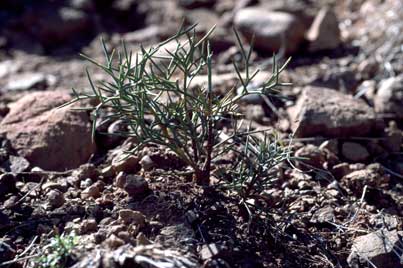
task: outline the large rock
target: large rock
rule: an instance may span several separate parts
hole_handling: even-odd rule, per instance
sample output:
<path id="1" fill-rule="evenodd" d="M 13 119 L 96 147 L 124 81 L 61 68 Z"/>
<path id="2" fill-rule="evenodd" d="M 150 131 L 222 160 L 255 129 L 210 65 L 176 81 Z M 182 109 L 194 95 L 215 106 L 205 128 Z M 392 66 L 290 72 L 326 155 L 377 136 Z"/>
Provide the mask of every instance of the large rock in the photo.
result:
<path id="1" fill-rule="evenodd" d="M 287 53 L 292 53 L 296 51 L 304 38 L 305 30 L 306 30 L 304 24 L 295 16 L 291 14 L 283 12 L 270 11 L 255 7 L 240 9 L 235 15 L 234 22 L 235 27 L 250 41 L 254 35 L 254 45 L 256 49 L 262 50 L 268 52 L 275 52 L 279 51 L 281 47 L 284 47 Z"/>
<path id="2" fill-rule="evenodd" d="M 375 109 L 378 113 L 386 114 L 390 114 L 394 117 L 399 119 L 403 119 L 403 75 L 401 75 L 396 77 L 392 77 L 382 81 L 374 99 L 374 103 Z"/>
<path id="3" fill-rule="evenodd" d="M 295 137 L 306 137 L 318 135 L 329 137 L 338 137 L 361 136 L 367 135 L 376 129 L 377 122 L 375 114 L 372 108 L 368 106 L 365 102 L 334 90 L 316 87 L 305 87 L 295 106 L 289 109 L 289 114 L 291 118 L 292 125 L 292 129 L 295 133 Z"/>
<path id="4" fill-rule="evenodd" d="M 60 108 L 56 108 L 70 100 L 69 94 L 61 92 L 36 92 L 27 95 L 10 106 L 10 111 L 0 124 L 0 133 L 4 133 L 11 142 L 12 146 L 33 165 L 48 170 L 64 170 L 78 167 L 81 164 L 86 162 L 95 150 L 95 146 L 91 138 L 91 128 L 87 113 L 82 111 L 73 111 L 70 107 Z"/>
<path id="5" fill-rule="evenodd" d="M 353 242 L 352 251 L 347 260 L 348 263 L 351 268 L 370 267 L 403 267 L 403 266 L 400 260 L 402 253 L 402 243 L 401 236 L 403 236 L 403 232 L 391 231 L 378 231 L 366 235 L 355 238 Z"/>
<path id="6" fill-rule="evenodd" d="M 56 10 L 46 8 L 29 10 L 23 15 L 22 22 L 31 35 L 39 39 L 42 44 L 47 47 L 52 47 L 81 38 L 85 38 L 92 30 L 92 21 L 86 13 L 72 8 L 64 7 Z"/>

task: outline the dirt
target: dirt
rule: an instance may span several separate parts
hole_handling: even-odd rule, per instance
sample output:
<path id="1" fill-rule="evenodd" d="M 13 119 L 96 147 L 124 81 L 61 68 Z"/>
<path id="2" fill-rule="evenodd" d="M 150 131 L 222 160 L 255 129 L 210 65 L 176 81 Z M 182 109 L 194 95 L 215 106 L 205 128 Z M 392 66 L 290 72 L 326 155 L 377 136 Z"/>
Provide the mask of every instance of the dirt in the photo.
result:
<path id="1" fill-rule="evenodd" d="M 357 267 L 348 260 L 357 237 L 384 230 L 403 230 L 403 167 L 402 163 L 403 123 L 399 108 L 376 110 L 377 90 L 385 79 L 396 78 L 396 95 L 382 100 L 398 107 L 402 89 L 398 77 L 403 71 L 402 39 L 399 33 L 403 30 L 403 7 L 400 1 L 355 0 L 350 1 L 274 1 L 270 4 L 263 1 L 204 0 L 174 1 L 115 1 L 111 4 L 90 1 L 49 1 L 39 4 L 34 1 L 5 1 L 0 4 L 0 128 L 5 129 L 8 115 L 33 110 L 42 130 L 38 130 L 25 119 L 13 125 L 13 136 L 6 130 L 0 135 L 0 267 L 37 267 L 36 258 L 43 254 L 45 246 L 54 235 L 75 231 L 80 239 L 65 267 L 243 267 Z M 230 169 L 233 155 L 228 154 L 215 163 L 209 187 L 196 185 L 186 164 L 164 148 L 149 146 L 132 158 L 122 158 L 122 154 L 135 146 L 136 140 L 104 134 L 119 131 L 119 123 L 97 126 L 95 140 L 96 150 L 89 144 L 91 156 L 72 160 L 78 149 L 64 149 L 53 138 L 63 134 L 63 144 L 75 144 L 84 130 L 74 130 L 62 120 L 56 125 L 46 119 L 51 110 L 39 111 L 32 105 L 18 108 L 18 101 L 35 92 L 72 93 L 71 88 L 89 90 L 85 67 L 97 82 L 106 76 L 78 55 L 82 53 L 101 60 L 104 55 L 99 41 L 102 36 L 109 47 L 119 47 L 119 39 L 126 42 L 128 49 L 137 50 L 141 43 L 148 47 L 173 34 L 185 16 L 185 23 L 195 22 L 191 12 L 211 12 L 212 16 L 198 16 L 200 29 L 218 22 L 217 33 L 213 40 L 215 72 L 220 79 L 215 90 L 220 94 L 229 90 L 233 81 L 231 60 L 239 56 L 232 34 L 232 21 L 237 10 L 258 4 L 271 5 L 300 19 L 308 29 L 321 9 L 326 6 L 333 10 L 338 20 L 340 44 L 334 48 L 333 35 L 317 46 L 312 39 L 301 39 L 289 65 L 282 76 L 282 80 L 293 84 L 281 90 L 282 99 L 272 98 L 270 104 L 259 99 L 245 99 L 240 107 L 253 129 L 273 127 L 287 143 L 293 133 L 291 144 L 292 150 L 305 159 L 282 163 L 276 170 L 276 179 L 264 193 L 250 201 L 258 207 L 264 207 L 264 213 L 246 211 L 235 191 L 221 191 L 219 185 L 224 179 L 219 172 L 220 168 Z M 255 67 L 270 73 L 271 51 L 259 49 L 253 54 Z M 323 101 L 302 101 L 309 86 L 324 91 Z M 41 150 L 40 159 L 31 159 L 22 153 L 33 148 Z M 28 141 L 21 150 L 13 145 L 18 137 Z M 354 110 L 356 106 L 365 113 L 361 120 Z M 279 61 L 284 62 L 287 56 L 280 52 Z M 49 163 L 57 163 L 57 167 L 46 170 Z M 391 259 L 402 256 L 401 248 Z M 46 153 L 48 148 L 56 148 L 57 152 Z M 45 145 L 39 141 L 43 135 L 47 141 Z M 338 91 L 336 97 L 327 95 L 334 91 Z M 10 86 L 10 81 L 23 81 Z M 35 137 L 26 139 L 22 133 Z M 336 123 L 327 125 L 329 118 Z M 329 45 L 328 49 L 314 50 Z"/>

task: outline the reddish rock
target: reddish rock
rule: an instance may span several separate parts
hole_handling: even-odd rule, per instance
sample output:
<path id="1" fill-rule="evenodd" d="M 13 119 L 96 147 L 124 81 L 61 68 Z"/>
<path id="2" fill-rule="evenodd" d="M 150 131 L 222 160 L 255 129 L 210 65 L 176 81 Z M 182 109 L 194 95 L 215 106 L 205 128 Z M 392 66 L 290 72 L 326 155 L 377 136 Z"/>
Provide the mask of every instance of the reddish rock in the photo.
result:
<path id="1" fill-rule="evenodd" d="M 56 108 L 70 100 L 69 94 L 62 92 L 36 92 L 27 95 L 18 101 L 10 105 L 10 111 L 0 124 L 0 133 L 5 133 L 7 138 L 11 141 L 13 148 L 17 150 L 19 154 L 27 159 L 33 166 L 37 166 L 46 170 L 63 170 L 75 168 L 86 162 L 95 150 L 95 145 L 92 141 L 91 136 L 91 127 L 87 113 L 82 111 L 74 111 L 70 107 Z"/>
<path id="2" fill-rule="evenodd" d="M 294 132 L 296 137 L 308 137 L 313 136 L 340 137 L 363 136 L 373 134 L 374 130 L 378 129 L 376 116 L 374 110 L 363 101 L 358 99 L 354 99 L 352 96 L 330 89 L 310 86 L 304 89 L 295 106 L 289 109 L 292 126 L 291 127 Z"/>

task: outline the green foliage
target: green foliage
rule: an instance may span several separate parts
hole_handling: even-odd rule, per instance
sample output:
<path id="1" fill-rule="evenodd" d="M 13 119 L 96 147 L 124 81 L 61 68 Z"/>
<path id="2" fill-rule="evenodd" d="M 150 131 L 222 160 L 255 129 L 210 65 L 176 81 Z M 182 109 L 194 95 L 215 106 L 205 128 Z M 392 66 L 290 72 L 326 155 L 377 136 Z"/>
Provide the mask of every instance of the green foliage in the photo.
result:
<path id="1" fill-rule="evenodd" d="M 230 150 L 233 145 L 228 138 L 224 143 L 220 138 L 221 130 L 217 128 L 219 120 L 234 121 L 238 116 L 238 103 L 245 96 L 251 94 L 259 94 L 268 95 L 276 93 L 276 88 L 287 84 L 279 82 L 279 76 L 288 62 L 279 67 L 274 60 L 272 76 L 265 81 L 260 88 L 251 89 L 250 83 L 260 70 L 251 71 L 251 59 L 252 49 L 245 49 L 238 35 L 235 31 L 243 62 L 234 63 L 234 69 L 238 77 L 238 84 L 242 90 L 236 91 L 237 84 L 222 97 L 215 96 L 213 92 L 213 54 L 208 40 L 214 29 L 210 30 L 205 36 L 198 39 L 193 26 L 186 29 L 182 28 L 172 37 L 154 47 L 148 48 L 140 47 L 140 52 L 135 54 L 128 52 L 124 44 L 122 51 L 113 50 L 110 54 L 106 46 L 102 41 L 105 57 L 105 63 L 98 62 L 88 57 L 83 56 L 88 60 L 100 68 L 110 77 L 110 81 L 103 81 L 98 84 L 93 82 L 89 73 L 87 73 L 93 94 L 79 93 L 74 90 L 76 97 L 72 102 L 90 98 L 98 100 L 98 105 L 87 108 L 92 111 L 94 119 L 94 127 L 102 109 L 108 109 L 114 112 L 108 116 L 108 120 L 122 120 L 127 126 L 127 131 L 120 134 L 127 137 L 135 137 L 138 142 L 136 151 L 147 145 L 154 144 L 168 148 L 176 154 L 193 169 L 195 181 L 200 184 L 208 184 L 210 175 L 212 161 L 217 157 Z M 207 74 L 207 86 L 199 87 L 192 85 L 194 77 Z M 167 50 L 165 45 L 173 43 L 175 48 L 171 50 Z M 234 129 L 233 138 L 239 134 Z"/>
<path id="2" fill-rule="evenodd" d="M 66 267 L 66 265 L 71 255 L 74 248 L 78 243 L 78 237 L 74 235 L 57 235 L 50 239 L 48 244 L 43 247 L 41 254 L 41 256 L 34 260 L 35 264 L 35 267 L 42 268 L 62 268 Z"/>

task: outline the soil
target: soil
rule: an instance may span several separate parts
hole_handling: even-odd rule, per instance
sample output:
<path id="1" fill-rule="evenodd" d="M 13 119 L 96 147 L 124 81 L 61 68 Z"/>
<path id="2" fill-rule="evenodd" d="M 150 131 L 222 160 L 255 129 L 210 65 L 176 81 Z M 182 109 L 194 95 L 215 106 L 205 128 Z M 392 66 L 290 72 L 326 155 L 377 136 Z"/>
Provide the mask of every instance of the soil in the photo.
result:
<path id="1" fill-rule="evenodd" d="M 86 163 L 69 170 L 48 171 L 34 166 L 12 146 L 5 132 L 0 138 L 0 267 L 38 267 L 35 261 L 51 237 L 74 230 L 80 239 L 65 267 L 316 267 L 350 267 L 347 261 L 356 237 L 384 229 L 403 230 L 403 215 L 402 116 L 378 113 L 381 123 L 377 130 L 365 135 L 294 137 L 292 143 L 293 151 L 308 158 L 279 166 L 277 179 L 256 203 L 266 209 L 264 214 L 250 213 L 242 206 L 236 192 L 220 190 L 217 186 L 221 179 L 218 174 L 211 177 L 211 186 L 200 186 L 193 183 L 188 167 L 169 151 L 155 146 L 146 147 L 128 169 L 123 167 L 125 176 L 141 176 L 147 185 L 133 194 L 118 183 L 119 172 L 110 172 L 115 157 L 136 144 L 131 138 L 109 137 L 102 134 L 107 126 L 98 127 L 95 141 L 97 149 Z M 129 49 L 136 50 L 142 42 L 145 46 L 157 43 L 175 32 L 183 17 L 190 23 L 191 12 L 209 10 L 218 17 L 201 16 L 200 28 L 218 21 L 222 32 L 214 41 L 216 74 L 227 74 L 231 69 L 231 59 L 238 56 L 231 34 L 232 12 L 247 5 L 256 5 L 260 1 L 200 1 L 117 1 L 111 6 L 95 1 L 46 1 L 40 5 L 32 1 L 5 1 L 0 4 L 0 125 L 18 99 L 37 91 L 71 92 L 71 88 L 89 89 L 85 67 L 98 82 L 106 76 L 78 55 L 82 53 L 101 60 L 103 53 L 99 40 L 103 37 L 109 47 L 118 47 L 121 39 L 125 41 Z M 288 108 L 294 106 L 306 86 L 326 87 L 359 98 L 373 110 L 378 86 L 383 80 L 403 74 L 402 38 L 397 36 L 403 29 L 403 15 L 398 1 L 354 0 L 350 1 L 293 1 L 305 7 L 307 21 L 311 22 L 322 7 L 331 6 L 338 18 L 341 44 L 332 50 L 310 51 L 308 40 L 302 41 L 281 79 L 294 84 L 281 92 L 286 98 L 272 100 L 274 110 L 266 104 L 243 103 L 240 107 L 254 128 L 273 127 L 283 139 L 288 139 L 293 132 Z M 8 83 L 20 79 L 19 74 L 43 74 L 39 83 L 11 90 Z M 123 224 L 119 213 L 123 208 L 141 212 L 145 217 L 145 224 Z M 255 65 L 269 72 L 271 52 L 258 50 L 253 55 Z M 71 7 L 81 13 L 69 13 L 66 24 L 62 16 L 53 18 L 55 10 Z M 144 256 L 159 263 L 138 266 L 135 256 Z M 231 81 L 224 79 L 216 91 L 224 93 Z M 221 162 L 226 169 L 232 157 L 227 154 Z M 139 233 L 144 234 L 146 242 L 140 242 Z M 93 229 L 88 222 L 93 219 L 97 223 Z M 54 24 L 70 26 L 49 27 Z M 162 266 L 163 261 L 173 266 Z"/>

